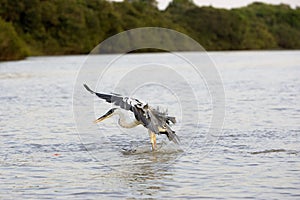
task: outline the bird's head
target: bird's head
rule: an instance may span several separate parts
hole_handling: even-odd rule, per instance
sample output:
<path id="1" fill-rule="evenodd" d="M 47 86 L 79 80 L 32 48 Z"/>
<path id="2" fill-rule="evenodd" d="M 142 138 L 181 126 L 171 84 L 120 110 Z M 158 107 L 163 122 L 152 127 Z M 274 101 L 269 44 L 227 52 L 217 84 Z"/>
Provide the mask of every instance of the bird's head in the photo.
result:
<path id="1" fill-rule="evenodd" d="M 108 118 L 114 115 L 117 109 L 118 108 L 113 108 L 111 109 L 106 113 L 102 116 L 98 118 L 98 119 L 93 122 L 96 123 L 103 121 L 103 120 Z"/>

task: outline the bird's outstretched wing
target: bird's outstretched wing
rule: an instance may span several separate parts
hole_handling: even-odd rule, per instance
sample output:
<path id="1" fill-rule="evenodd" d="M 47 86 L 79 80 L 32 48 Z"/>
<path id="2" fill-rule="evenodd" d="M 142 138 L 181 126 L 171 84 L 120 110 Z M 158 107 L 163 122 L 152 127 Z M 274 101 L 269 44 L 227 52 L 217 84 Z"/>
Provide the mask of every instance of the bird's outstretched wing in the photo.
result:
<path id="1" fill-rule="evenodd" d="M 132 111 L 133 113 L 133 107 L 136 106 L 140 108 L 142 108 L 145 104 L 136 99 L 132 99 L 127 97 L 122 97 L 121 95 L 115 94 L 110 94 L 98 93 L 92 90 L 85 84 L 84 85 L 84 86 L 90 93 L 95 94 L 100 98 L 105 100 L 105 101 L 109 103 L 113 103 L 114 105 L 119 106 L 123 109 Z"/>
<path id="2" fill-rule="evenodd" d="M 134 113 L 136 119 L 139 121 L 143 122 L 143 123 L 146 127 L 149 123 L 149 120 L 144 111 L 144 107 L 147 107 L 148 105 L 136 99 L 134 99 L 127 97 L 122 97 L 121 95 L 115 94 L 108 94 L 98 93 L 92 90 L 85 84 L 84 85 L 84 86 L 90 93 L 95 94 L 100 98 L 105 100 L 106 102 L 111 103 L 122 108 L 123 109 L 131 111 Z"/>

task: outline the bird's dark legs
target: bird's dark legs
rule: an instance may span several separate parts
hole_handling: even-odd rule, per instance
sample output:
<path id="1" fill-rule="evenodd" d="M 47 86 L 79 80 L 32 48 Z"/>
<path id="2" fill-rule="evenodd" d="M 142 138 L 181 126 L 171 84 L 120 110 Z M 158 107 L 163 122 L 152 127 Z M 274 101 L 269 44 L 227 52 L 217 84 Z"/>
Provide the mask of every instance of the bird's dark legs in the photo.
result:
<path id="1" fill-rule="evenodd" d="M 149 130 L 149 134 L 152 147 L 152 151 L 155 151 L 157 147 L 156 144 L 156 137 L 155 133 L 154 133 L 150 131 Z"/>

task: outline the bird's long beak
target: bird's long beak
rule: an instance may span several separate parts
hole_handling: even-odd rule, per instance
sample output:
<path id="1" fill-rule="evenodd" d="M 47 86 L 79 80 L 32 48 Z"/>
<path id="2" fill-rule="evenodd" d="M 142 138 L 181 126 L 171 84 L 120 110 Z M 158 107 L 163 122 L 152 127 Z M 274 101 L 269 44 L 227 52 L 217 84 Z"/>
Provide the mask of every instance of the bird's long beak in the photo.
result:
<path id="1" fill-rule="evenodd" d="M 95 119 L 94 123 L 97 123 L 102 121 L 112 116 L 115 109 L 110 109 L 107 113 L 100 117 L 96 120 Z"/>

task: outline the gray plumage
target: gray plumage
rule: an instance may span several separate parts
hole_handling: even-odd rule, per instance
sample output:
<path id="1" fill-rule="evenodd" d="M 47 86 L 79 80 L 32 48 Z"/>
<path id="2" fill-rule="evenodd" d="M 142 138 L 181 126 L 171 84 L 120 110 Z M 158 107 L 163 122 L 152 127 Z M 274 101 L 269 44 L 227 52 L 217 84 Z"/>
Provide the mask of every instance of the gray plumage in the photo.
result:
<path id="1" fill-rule="evenodd" d="M 89 88 L 85 83 L 84 86 L 86 90 L 93 94 L 97 95 L 100 98 L 105 100 L 106 102 L 111 103 L 123 109 L 133 112 L 136 120 L 136 125 L 140 124 L 142 125 L 152 132 L 156 134 L 166 134 L 169 140 L 175 143 L 179 144 L 179 138 L 171 128 L 170 125 L 176 123 L 175 117 L 168 116 L 167 111 L 163 112 L 158 109 L 159 108 L 155 109 L 148 105 L 142 102 L 137 99 L 127 97 L 123 97 L 117 94 L 107 94 L 99 93 L 95 92 Z M 109 115 L 118 110 L 114 108 L 107 112 L 104 116 Z"/>

